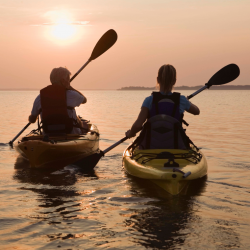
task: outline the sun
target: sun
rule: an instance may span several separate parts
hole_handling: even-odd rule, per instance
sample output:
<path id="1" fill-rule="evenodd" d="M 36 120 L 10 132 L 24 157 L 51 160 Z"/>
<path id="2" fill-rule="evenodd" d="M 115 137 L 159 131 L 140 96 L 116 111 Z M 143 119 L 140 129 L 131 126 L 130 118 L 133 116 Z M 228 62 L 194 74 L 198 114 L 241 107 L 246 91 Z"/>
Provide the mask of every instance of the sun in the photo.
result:
<path id="1" fill-rule="evenodd" d="M 76 41 L 82 33 L 77 26 L 78 25 L 74 25 L 73 18 L 68 12 L 64 11 L 51 11 L 46 13 L 46 17 L 50 19 L 50 22 L 46 23 L 46 37 L 50 40 L 58 44 L 65 45 Z"/>
<path id="2" fill-rule="evenodd" d="M 51 28 L 51 36 L 57 39 L 61 40 L 65 40 L 73 38 L 76 34 L 76 27 L 74 27 L 74 26 L 64 22 L 60 23 L 58 23 L 58 24 L 52 27 Z"/>

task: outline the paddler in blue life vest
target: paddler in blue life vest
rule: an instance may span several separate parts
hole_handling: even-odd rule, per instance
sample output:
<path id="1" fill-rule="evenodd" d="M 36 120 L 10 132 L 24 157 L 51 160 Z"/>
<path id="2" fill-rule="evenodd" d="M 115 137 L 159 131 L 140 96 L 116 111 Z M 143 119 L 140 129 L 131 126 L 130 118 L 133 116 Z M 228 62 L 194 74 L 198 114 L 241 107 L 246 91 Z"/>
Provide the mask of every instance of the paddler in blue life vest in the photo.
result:
<path id="1" fill-rule="evenodd" d="M 171 93 L 176 82 L 176 69 L 171 65 L 162 65 L 158 72 L 157 82 L 159 85 L 159 92 L 153 92 L 151 96 L 146 97 L 142 105 L 141 110 L 137 119 L 132 126 L 133 127 L 124 134 L 129 138 L 136 136 L 136 133 L 143 129 L 139 137 L 141 137 L 139 143 L 140 149 L 167 148 L 183 148 L 181 149 L 189 148 L 188 143 L 190 142 L 189 138 L 185 134 L 185 132 L 182 128 L 183 117 L 184 110 L 194 115 L 199 115 L 200 111 L 198 107 L 190 102 L 186 97 L 175 92 Z"/>
<path id="2" fill-rule="evenodd" d="M 41 118 L 43 132 L 47 134 L 65 133 L 70 134 L 80 134 L 88 132 L 88 127 L 87 123 L 83 121 L 80 117 L 76 115 L 75 107 L 79 107 L 81 104 L 85 104 L 87 102 L 87 98 L 80 92 L 73 88 L 70 84 L 70 78 L 71 72 L 66 68 L 60 67 L 53 69 L 50 75 L 50 80 L 52 85 L 50 85 L 40 91 L 40 94 L 36 98 L 34 102 L 31 114 L 28 119 L 30 123 L 35 123 L 37 119 L 39 114 Z"/>

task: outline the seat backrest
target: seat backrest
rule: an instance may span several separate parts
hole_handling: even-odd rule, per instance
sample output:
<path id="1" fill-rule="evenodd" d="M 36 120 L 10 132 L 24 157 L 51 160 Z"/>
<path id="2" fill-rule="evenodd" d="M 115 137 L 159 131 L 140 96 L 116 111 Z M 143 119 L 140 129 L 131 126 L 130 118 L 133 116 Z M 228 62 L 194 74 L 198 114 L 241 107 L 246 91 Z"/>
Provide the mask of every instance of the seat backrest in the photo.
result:
<path id="1" fill-rule="evenodd" d="M 147 123 L 144 127 L 145 130 L 142 142 L 140 144 L 140 149 L 188 149 L 189 147 L 187 142 L 185 133 L 179 121 L 173 117 L 166 115 L 158 115 L 151 117 L 153 118 L 148 119 Z"/>

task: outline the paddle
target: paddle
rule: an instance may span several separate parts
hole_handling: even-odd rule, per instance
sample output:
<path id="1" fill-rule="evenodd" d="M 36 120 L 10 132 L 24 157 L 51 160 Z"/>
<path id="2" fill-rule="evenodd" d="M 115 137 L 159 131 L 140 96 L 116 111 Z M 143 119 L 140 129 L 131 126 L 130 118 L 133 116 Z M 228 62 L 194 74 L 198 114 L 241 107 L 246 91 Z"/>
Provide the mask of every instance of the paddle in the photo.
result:
<path id="1" fill-rule="evenodd" d="M 70 83 L 89 63 L 93 60 L 94 60 L 104 53 L 110 48 L 114 45 L 117 40 L 117 33 L 112 29 L 110 29 L 101 37 L 95 46 L 89 59 L 88 60 L 77 72 L 70 80 Z M 28 126 L 32 123 L 28 123 L 10 142 L 9 143 L 10 146 L 13 146 L 13 142 L 22 134 L 24 130 L 28 128 Z"/>
<path id="2" fill-rule="evenodd" d="M 125 137 L 123 138 L 109 147 L 103 151 L 101 151 L 98 153 L 93 154 L 82 159 L 74 163 L 74 165 L 80 166 L 84 165 L 84 170 L 88 171 L 93 169 L 97 164 L 102 157 L 108 152 L 129 138 L 127 137 Z"/>
<path id="3" fill-rule="evenodd" d="M 209 81 L 205 84 L 206 85 L 186 98 L 190 99 L 205 89 L 209 88 L 214 85 L 220 85 L 225 84 L 234 80 L 239 76 L 240 72 L 239 67 L 235 64 L 229 64 L 221 69 L 211 77 Z M 84 165 L 84 169 L 87 170 L 92 170 L 103 156 L 112 149 L 128 139 L 128 137 L 124 137 L 124 138 L 114 144 L 105 150 L 94 154 L 82 159 L 75 163 L 73 164 L 78 165 Z"/>
<path id="4" fill-rule="evenodd" d="M 101 37 L 94 48 L 90 57 L 86 63 L 80 68 L 70 80 L 70 83 L 88 64 L 93 60 L 94 60 L 104 53 L 110 48 L 112 47 L 117 40 L 117 33 L 112 29 L 110 29 Z"/>
<path id="5" fill-rule="evenodd" d="M 22 134 L 25 129 L 26 131 L 26 128 L 32 123 L 28 123 L 17 135 L 13 138 L 14 139 L 9 142 L 10 147 L 11 146 L 13 146 L 13 142 Z"/>
<path id="6" fill-rule="evenodd" d="M 221 69 L 212 76 L 208 82 L 209 83 L 206 83 L 204 87 L 201 88 L 192 94 L 187 97 L 187 99 L 190 99 L 202 91 L 209 88 L 214 85 L 221 85 L 225 84 L 234 80 L 239 76 L 240 72 L 240 71 L 239 67 L 235 64 L 229 64 Z"/>

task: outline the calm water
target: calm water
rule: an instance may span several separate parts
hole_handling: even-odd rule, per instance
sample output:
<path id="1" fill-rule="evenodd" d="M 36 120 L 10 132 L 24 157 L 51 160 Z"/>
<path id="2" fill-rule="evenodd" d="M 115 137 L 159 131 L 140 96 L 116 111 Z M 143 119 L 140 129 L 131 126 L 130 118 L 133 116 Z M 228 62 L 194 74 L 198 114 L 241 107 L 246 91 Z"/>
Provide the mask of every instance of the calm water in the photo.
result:
<path id="1" fill-rule="evenodd" d="M 19 157 L 17 153 L 6 144 L 27 124 L 27 118 L 30 113 L 34 98 L 38 95 L 38 91 L 0 92 L 0 166 L 1 170 L 0 181 L 0 249 L 146 249 L 250 249 L 250 231 L 250 139 L 249 126 L 250 122 L 249 97 L 250 91 L 218 91 L 206 90 L 191 100 L 200 107 L 201 116 L 186 115 L 186 119 L 189 123 L 188 135 L 203 151 L 207 157 L 209 168 L 207 177 L 191 186 L 187 194 L 171 197 L 159 188 L 149 183 L 132 178 L 125 173 L 121 163 L 123 150 L 132 140 L 126 142 L 109 152 L 98 164 L 93 173 L 84 174 L 72 165 L 51 173 L 27 169 L 28 163 Z M 151 93 L 147 91 L 84 91 L 89 102 L 77 109 L 78 113 L 98 126 L 101 134 L 100 148 L 104 149 L 124 137 L 124 133 L 136 118 L 143 99 Z M 182 91 L 187 96 L 192 91 Z M 34 128 L 34 126 L 27 129 L 24 134 Z"/>

